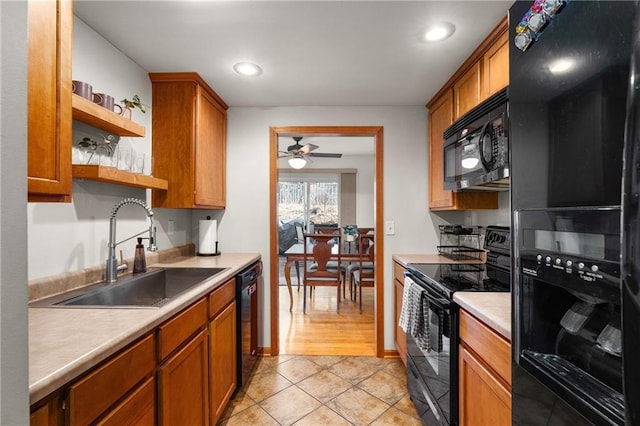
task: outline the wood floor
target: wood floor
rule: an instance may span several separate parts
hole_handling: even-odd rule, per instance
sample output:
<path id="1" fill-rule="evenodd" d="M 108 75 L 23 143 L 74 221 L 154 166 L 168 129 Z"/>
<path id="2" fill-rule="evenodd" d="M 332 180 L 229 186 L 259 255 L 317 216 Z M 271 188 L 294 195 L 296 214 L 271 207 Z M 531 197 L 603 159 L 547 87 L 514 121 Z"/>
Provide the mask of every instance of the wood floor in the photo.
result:
<path id="1" fill-rule="evenodd" d="M 286 286 L 280 286 L 279 313 L 280 354 L 311 355 L 326 355 L 375 356 L 374 315 L 374 288 L 363 288 L 363 313 L 359 314 L 359 304 L 350 300 L 347 288 L 347 298 L 341 300 L 340 313 L 336 313 L 336 289 L 332 287 L 320 287 L 313 291 L 313 295 L 307 302 L 307 314 L 302 314 L 302 287 L 298 293 L 294 284 L 293 293 L 293 312 L 289 312 L 289 298 Z"/>

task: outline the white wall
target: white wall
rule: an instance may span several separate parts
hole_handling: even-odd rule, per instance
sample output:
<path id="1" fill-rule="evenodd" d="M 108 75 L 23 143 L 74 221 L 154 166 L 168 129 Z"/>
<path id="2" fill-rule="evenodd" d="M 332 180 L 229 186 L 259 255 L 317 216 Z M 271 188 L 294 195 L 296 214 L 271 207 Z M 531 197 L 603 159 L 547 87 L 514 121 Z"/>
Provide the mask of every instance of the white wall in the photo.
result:
<path id="1" fill-rule="evenodd" d="M 479 210 L 471 212 L 472 223 L 475 225 L 481 225 L 485 227 L 489 225 L 510 226 L 510 191 L 504 191 L 499 193 L 498 197 L 499 209 L 495 210 Z"/>
<path id="2" fill-rule="evenodd" d="M 228 112 L 227 151 L 227 208 L 224 213 L 206 212 L 193 212 L 194 219 L 210 214 L 219 220 L 218 236 L 223 252 L 261 252 L 265 266 L 265 282 L 269 282 L 271 275 L 269 268 L 269 126 L 341 125 L 368 126 L 384 126 L 384 220 L 395 220 L 395 235 L 384 238 L 385 349 L 393 349 L 393 306 L 392 253 L 418 253 L 433 252 L 437 243 L 434 223 L 427 211 L 427 181 L 426 110 L 420 106 L 403 107 L 279 107 L 267 108 L 231 107 Z M 261 345 L 270 346 L 269 311 L 269 286 L 266 284 L 261 307 L 264 313 L 262 327 L 263 338 Z M 276 270 L 273 279 L 278 279 Z"/>
<path id="3" fill-rule="evenodd" d="M 26 184 L 27 162 L 26 136 L 27 122 L 27 87 L 26 83 L 27 69 L 27 1 L 0 2 L 0 48 L 2 55 L 0 66 L 0 168 L 2 178 L 0 182 L 0 394 L 0 425 L 25 425 L 29 423 L 28 373 L 27 258 Z"/>
<path id="4" fill-rule="evenodd" d="M 130 197 L 139 198 L 151 202 L 150 191 L 129 187 L 82 180 L 73 180 L 73 203 L 29 203 L 28 208 L 29 280 L 102 264 L 106 260 L 109 229 L 109 218 L 113 206 L 124 198 Z M 151 86 L 147 72 L 100 36 L 78 18 L 74 18 L 73 79 L 89 82 L 93 87 L 94 93 L 110 93 L 118 102 L 137 93 L 145 104 L 151 104 Z M 190 210 L 153 209 L 158 232 L 158 249 L 165 249 L 191 242 L 191 214 Z M 143 209 L 135 206 L 124 206 L 117 215 L 117 242 L 122 240 L 149 227 Z M 144 114 L 135 109 L 131 118 L 146 128 L 146 136 L 142 138 L 122 137 L 119 144 L 131 146 L 137 151 L 149 154 L 151 150 L 151 110 Z M 125 257 L 133 257 L 135 241 L 131 241 L 118 246 L 117 250 L 123 250 Z M 74 143 L 85 135 L 86 125 L 74 123 Z M 166 234 L 167 222 L 170 218 L 175 224 L 175 232 L 171 237 Z M 93 130 L 96 137 L 105 132 Z"/>

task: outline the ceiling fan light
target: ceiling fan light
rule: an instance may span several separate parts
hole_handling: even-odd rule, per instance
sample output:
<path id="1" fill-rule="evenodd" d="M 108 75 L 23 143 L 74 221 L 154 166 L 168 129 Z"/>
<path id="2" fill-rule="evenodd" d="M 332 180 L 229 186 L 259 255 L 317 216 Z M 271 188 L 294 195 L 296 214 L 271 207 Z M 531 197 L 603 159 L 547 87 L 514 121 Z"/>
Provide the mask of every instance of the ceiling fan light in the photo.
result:
<path id="1" fill-rule="evenodd" d="M 300 157 L 296 156 L 289 159 L 288 158 L 288 163 L 292 168 L 296 169 L 300 169 L 306 166 L 307 162 L 303 157 Z"/>

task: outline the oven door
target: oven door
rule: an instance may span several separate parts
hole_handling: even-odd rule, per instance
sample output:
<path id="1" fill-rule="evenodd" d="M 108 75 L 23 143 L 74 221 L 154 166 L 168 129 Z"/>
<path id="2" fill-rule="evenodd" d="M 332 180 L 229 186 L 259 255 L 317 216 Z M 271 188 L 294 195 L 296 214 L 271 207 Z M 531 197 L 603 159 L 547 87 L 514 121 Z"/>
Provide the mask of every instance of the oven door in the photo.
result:
<path id="1" fill-rule="evenodd" d="M 428 301 L 429 348 L 425 350 L 412 334 L 407 332 L 408 386 L 410 395 L 424 424 L 432 425 L 443 424 L 457 424 L 457 368 L 457 352 L 456 347 L 458 326 L 456 309 L 452 302 L 439 296 L 423 282 L 408 275 L 405 279 L 412 280 L 423 288 Z"/>

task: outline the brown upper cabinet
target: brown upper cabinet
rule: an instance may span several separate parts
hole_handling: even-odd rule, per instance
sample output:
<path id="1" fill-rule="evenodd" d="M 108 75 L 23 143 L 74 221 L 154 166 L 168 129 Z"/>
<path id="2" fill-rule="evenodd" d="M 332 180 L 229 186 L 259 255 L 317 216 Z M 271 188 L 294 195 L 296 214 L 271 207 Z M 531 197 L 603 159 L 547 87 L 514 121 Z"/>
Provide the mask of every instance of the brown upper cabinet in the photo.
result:
<path id="1" fill-rule="evenodd" d="M 149 73 L 152 84 L 152 130 L 153 176 L 168 180 L 168 191 L 154 190 L 152 194 L 152 207 L 182 208 L 224 209 L 226 204 L 226 111 L 228 106 L 197 73 L 187 72 L 183 73 Z"/>
<path id="2" fill-rule="evenodd" d="M 455 204 L 453 198 L 458 196 L 451 191 L 444 190 L 444 172 L 443 168 L 444 164 L 443 151 L 443 131 L 453 123 L 453 95 L 452 90 L 448 90 L 429 104 L 428 126 L 429 144 L 429 206 L 431 210 L 443 208 L 448 209 Z"/>
<path id="3" fill-rule="evenodd" d="M 455 192 L 444 189 L 443 132 L 455 121 L 492 94 L 508 85 L 508 22 L 506 17 L 501 21 L 449 80 L 427 104 L 428 113 L 429 161 L 429 210 L 435 211 L 498 209 L 498 192 Z"/>
<path id="4" fill-rule="evenodd" d="M 484 84 L 484 88 L 482 98 L 484 100 L 508 85 L 509 83 L 509 57 L 508 32 L 504 32 L 493 45 L 492 44 L 483 56 Z"/>
<path id="5" fill-rule="evenodd" d="M 478 61 L 454 83 L 453 87 L 455 108 L 455 114 L 454 119 L 456 120 L 462 116 L 467 112 L 480 103 L 482 94 L 481 87 L 481 75 L 482 63 Z"/>
<path id="6" fill-rule="evenodd" d="M 27 73 L 28 123 L 28 202 L 72 202 L 72 181 L 74 177 L 137 187 L 167 188 L 166 182 L 150 177 L 98 166 L 72 165 L 71 153 L 73 133 L 71 120 L 76 120 L 116 135 L 141 137 L 145 135 L 145 128 L 86 99 L 72 93 L 73 2 L 69 0 L 28 0 L 28 69 Z"/>
<path id="7" fill-rule="evenodd" d="M 72 190 L 71 155 L 72 125 L 72 110 L 71 93 L 73 12 L 71 1 L 61 0 L 34 1 L 30 0 L 28 4 L 28 72 L 27 76 L 28 116 L 28 201 L 70 202 Z"/>

